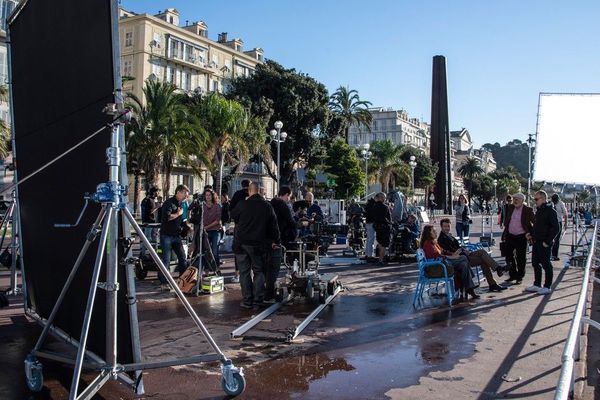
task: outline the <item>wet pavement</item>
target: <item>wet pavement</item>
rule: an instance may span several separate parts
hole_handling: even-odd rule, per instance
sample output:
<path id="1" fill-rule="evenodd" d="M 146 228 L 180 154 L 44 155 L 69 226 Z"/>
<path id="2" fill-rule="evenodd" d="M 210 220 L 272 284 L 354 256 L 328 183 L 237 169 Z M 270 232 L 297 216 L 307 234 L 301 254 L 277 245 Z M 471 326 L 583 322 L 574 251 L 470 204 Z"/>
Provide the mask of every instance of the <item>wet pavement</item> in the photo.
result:
<path id="1" fill-rule="evenodd" d="M 482 281 L 481 298 L 449 309 L 443 296 L 424 296 L 424 305 L 415 310 L 411 305 L 417 273 L 415 263 L 392 263 L 382 267 L 371 265 L 337 265 L 322 267 L 323 272 L 337 272 L 346 288 L 291 345 L 284 341 L 288 328 L 296 324 L 315 307 L 301 300 L 283 307 L 239 339 L 230 339 L 230 332 L 257 312 L 241 309 L 239 285 L 228 283 L 226 293 L 189 298 L 191 303 L 226 354 L 239 366 L 243 366 L 248 388 L 239 399 L 332 399 L 551 398 L 558 374 L 562 346 L 576 300 L 581 275 L 577 269 L 562 270 L 560 263 L 555 263 L 556 289 L 551 296 L 543 297 L 521 293 L 526 283 L 499 293 L 487 293 L 487 283 Z M 158 292 L 156 281 L 146 280 L 137 283 L 142 353 L 146 361 L 202 354 L 211 350 L 173 294 Z M 26 389 L 22 371 L 24 357 L 33 346 L 41 329 L 23 315 L 13 297 L 14 305 L 0 313 L 0 399 L 67 399 L 72 370 L 55 363 L 44 363 L 45 388 L 41 393 L 31 394 Z M 144 371 L 145 396 L 135 396 L 127 387 L 115 382 L 108 383 L 97 395 L 97 399 L 222 399 L 219 366 L 215 363 Z M 226 277 L 232 274 L 231 258 L 225 257 L 227 261 L 223 269 Z M 95 375 L 88 373 L 82 379 L 88 383 Z M 533 272 L 528 265 L 529 278 Z M 342 249 L 335 246 L 333 253 Z"/>

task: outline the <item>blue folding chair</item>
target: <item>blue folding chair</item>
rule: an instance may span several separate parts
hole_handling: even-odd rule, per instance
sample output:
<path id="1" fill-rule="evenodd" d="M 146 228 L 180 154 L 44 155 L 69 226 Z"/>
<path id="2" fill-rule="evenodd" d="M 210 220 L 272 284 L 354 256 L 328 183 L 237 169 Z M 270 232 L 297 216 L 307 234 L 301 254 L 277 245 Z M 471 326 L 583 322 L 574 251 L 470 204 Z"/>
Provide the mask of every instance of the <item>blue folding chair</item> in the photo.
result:
<path id="1" fill-rule="evenodd" d="M 440 283 L 445 283 L 449 306 L 451 306 L 455 295 L 454 278 L 453 274 L 449 274 L 447 266 L 443 259 L 439 259 L 427 260 L 422 249 L 417 249 L 416 256 L 419 272 L 417 285 L 413 301 L 413 307 L 416 307 L 417 300 L 420 300 L 425 290 L 426 285 L 429 289 L 432 284 L 436 284 L 436 288 Z M 441 268 L 444 276 L 436 277 L 427 276 L 427 271 L 435 268 Z"/>

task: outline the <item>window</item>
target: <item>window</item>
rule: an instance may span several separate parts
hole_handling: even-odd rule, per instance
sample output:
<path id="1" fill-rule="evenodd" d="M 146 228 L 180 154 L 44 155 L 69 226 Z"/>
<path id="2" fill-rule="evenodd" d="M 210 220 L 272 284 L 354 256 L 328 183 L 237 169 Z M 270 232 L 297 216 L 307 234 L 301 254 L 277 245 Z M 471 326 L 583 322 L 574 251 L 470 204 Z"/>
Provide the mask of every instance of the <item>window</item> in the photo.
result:
<path id="1" fill-rule="evenodd" d="M 126 32 L 125 35 L 125 47 L 131 47 L 133 44 L 133 32 Z"/>
<path id="2" fill-rule="evenodd" d="M 257 54 L 257 59 L 262 62 L 264 60 L 264 56 L 261 54 Z"/>
<path id="3" fill-rule="evenodd" d="M 214 92 L 218 92 L 219 88 L 219 82 L 215 80 L 214 82 L 213 80 L 213 90 Z"/>
<path id="4" fill-rule="evenodd" d="M 193 193 L 193 184 L 194 180 L 192 175 L 183 175 L 182 183 L 188 187 L 190 191 L 190 193 Z"/>
<path id="5" fill-rule="evenodd" d="M 123 64 L 123 75 L 131 77 L 132 75 L 132 61 L 130 60 L 125 60 Z"/>
<path id="6" fill-rule="evenodd" d="M 158 32 L 154 32 L 153 37 L 153 39 L 157 45 L 157 47 L 160 47 L 162 38 L 162 35 Z"/>
<path id="7" fill-rule="evenodd" d="M 175 71 L 173 67 L 167 66 L 167 70 L 166 81 L 174 84 L 175 82 Z"/>
<path id="8" fill-rule="evenodd" d="M 225 61 L 225 65 L 228 69 L 229 70 L 231 71 L 232 69 L 232 63 L 230 59 L 226 59 Z"/>
<path id="9" fill-rule="evenodd" d="M 160 81 L 162 77 L 162 68 L 160 65 L 156 64 L 152 64 L 152 74 L 154 74 Z"/>
<path id="10" fill-rule="evenodd" d="M 218 54 L 213 54 L 212 57 L 212 62 L 214 65 L 214 67 L 218 67 L 219 63 L 218 56 Z"/>
<path id="11" fill-rule="evenodd" d="M 379 122 L 375 120 L 371 123 L 373 123 L 373 129 L 374 131 L 378 130 L 378 123 L 376 122 Z"/>
<path id="12" fill-rule="evenodd" d="M 191 74 L 192 73 L 188 72 L 179 71 L 178 75 L 180 79 L 180 83 L 179 87 L 185 90 L 191 90 Z"/>

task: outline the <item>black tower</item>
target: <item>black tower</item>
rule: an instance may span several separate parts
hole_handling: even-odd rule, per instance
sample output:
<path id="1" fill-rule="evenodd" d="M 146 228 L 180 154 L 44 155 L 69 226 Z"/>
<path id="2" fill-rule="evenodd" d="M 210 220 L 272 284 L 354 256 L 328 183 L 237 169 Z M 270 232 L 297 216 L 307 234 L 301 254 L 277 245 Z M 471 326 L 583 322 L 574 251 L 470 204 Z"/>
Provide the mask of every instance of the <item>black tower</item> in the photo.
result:
<path id="1" fill-rule="evenodd" d="M 445 56 L 433 56 L 432 91 L 431 126 L 431 142 L 430 155 L 433 161 L 438 163 L 438 170 L 435 181 L 435 187 L 434 194 L 439 208 L 443 208 L 444 212 L 448 214 L 452 214 L 452 188 L 450 162 L 450 138 L 448 116 L 446 69 Z"/>

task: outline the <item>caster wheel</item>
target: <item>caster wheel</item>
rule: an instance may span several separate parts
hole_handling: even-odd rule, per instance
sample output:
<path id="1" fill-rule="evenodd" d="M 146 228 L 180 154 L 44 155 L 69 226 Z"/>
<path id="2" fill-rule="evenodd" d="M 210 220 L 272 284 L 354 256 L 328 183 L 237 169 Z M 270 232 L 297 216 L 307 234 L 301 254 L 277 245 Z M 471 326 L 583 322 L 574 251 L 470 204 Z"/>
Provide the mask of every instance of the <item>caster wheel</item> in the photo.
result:
<path id="1" fill-rule="evenodd" d="M 325 292 L 324 291 L 320 291 L 319 294 L 319 299 L 318 299 L 320 304 L 325 304 L 326 300 L 327 297 Z"/>
<path id="2" fill-rule="evenodd" d="M 25 361 L 25 369 L 26 383 L 29 389 L 33 392 L 38 392 L 42 390 L 43 386 L 43 379 L 42 364 L 33 357 L 34 356 L 29 355 Z"/>
<path id="3" fill-rule="evenodd" d="M 225 393 L 229 396 L 237 396 L 241 394 L 245 390 L 246 382 L 244 376 L 237 372 L 232 372 L 232 379 L 228 382 L 223 376 L 222 381 L 222 387 Z"/>
<path id="4" fill-rule="evenodd" d="M 275 296 L 276 301 L 281 302 L 284 298 L 284 293 L 283 288 L 278 288 L 280 289 L 277 289 Z"/>
<path id="5" fill-rule="evenodd" d="M 143 268 L 143 265 L 141 260 L 139 260 L 135 265 L 135 274 L 137 279 L 140 280 L 144 280 L 147 276 L 148 272 L 147 270 Z"/>

